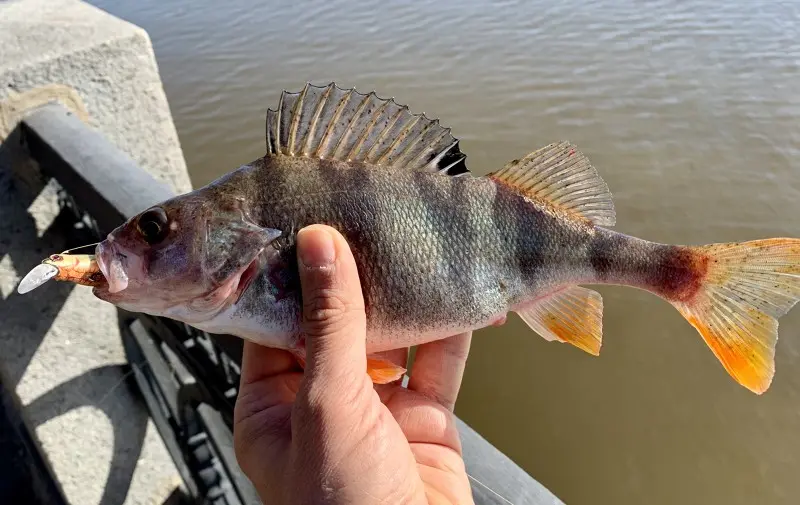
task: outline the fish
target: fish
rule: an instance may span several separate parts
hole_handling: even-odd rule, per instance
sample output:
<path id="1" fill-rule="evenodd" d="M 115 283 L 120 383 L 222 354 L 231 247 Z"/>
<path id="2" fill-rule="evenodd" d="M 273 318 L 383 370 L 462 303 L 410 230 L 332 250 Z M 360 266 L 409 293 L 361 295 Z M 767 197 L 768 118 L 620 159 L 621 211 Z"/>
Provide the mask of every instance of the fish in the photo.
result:
<path id="1" fill-rule="evenodd" d="M 211 333 L 224 333 L 294 353 L 302 364 L 305 343 L 300 324 L 303 304 L 298 280 L 295 237 L 298 230 L 313 223 L 335 227 L 349 243 L 359 270 L 367 319 L 368 373 L 377 384 L 398 379 L 406 369 L 380 358 L 379 352 L 422 344 L 502 322 L 512 311 L 545 340 L 570 344 L 592 355 L 599 355 L 603 337 L 603 301 L 600 294 L 586 285 L 621 285 L 650 292 L 673 306 L 699 334 L 734 382 L 760 395 L 772 384 L 779 320 L 800 299 L 800 239 L 783 237 L 698 245 L 662 244 L 615 231 L 616 217 L 611 191 L 589 159 L 570 141 L 554 141 L 481 177 L 473 174 L 450 128 L 393 100 L 332 84 L 319 86 L 308 83 L 299 92 L 282 91 L 277 107 L 266 112 L 266 155 L 228 172 L 207 185 L 147 208 L 108 234 L 94 252 L 105 282 L 92 288 L 96 297 L 125 309 L 174 319 Z"/>

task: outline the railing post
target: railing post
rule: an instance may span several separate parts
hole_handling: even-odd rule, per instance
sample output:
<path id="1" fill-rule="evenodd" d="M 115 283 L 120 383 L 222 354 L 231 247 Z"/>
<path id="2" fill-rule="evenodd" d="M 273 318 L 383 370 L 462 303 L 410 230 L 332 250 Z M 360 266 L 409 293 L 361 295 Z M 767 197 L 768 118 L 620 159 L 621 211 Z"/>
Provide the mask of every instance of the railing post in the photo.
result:
<path id="1" fill-rule="evenodd" d="M 65 108 L 55 103 L 41 107 L 25 116 L 20 126 L 23 140 L 31 157 L 39 163 L 43 173 L 57 179 L 60 185 L 75 198 L 81 201 L 81 206 L 92 215 L 103 233 L 107 233 L 132 216 L 152 205 L 174 196 L 174 192 L 138 166 L 130 157 L 105 139 L 103 135 L 87 125 Z"/>

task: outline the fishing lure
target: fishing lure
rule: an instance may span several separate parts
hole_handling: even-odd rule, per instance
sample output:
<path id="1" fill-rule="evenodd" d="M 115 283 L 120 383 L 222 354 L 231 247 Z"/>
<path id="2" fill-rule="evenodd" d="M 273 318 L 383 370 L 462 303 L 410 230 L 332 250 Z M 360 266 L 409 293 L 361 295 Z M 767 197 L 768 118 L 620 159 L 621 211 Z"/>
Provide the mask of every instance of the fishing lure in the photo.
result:
<path id="1" fill-rule="evenodd" d="M 18 293 L 23 294 L 27 293 L 52 279 L 59 281 L 66 281 L 86 286 L 94 287 L 100 285 L 105 281 L 94 254 L 70 254 L 80 247 L 57 254 L 51 255 L 34 268 L 23 278 L 18 287 Z"/>

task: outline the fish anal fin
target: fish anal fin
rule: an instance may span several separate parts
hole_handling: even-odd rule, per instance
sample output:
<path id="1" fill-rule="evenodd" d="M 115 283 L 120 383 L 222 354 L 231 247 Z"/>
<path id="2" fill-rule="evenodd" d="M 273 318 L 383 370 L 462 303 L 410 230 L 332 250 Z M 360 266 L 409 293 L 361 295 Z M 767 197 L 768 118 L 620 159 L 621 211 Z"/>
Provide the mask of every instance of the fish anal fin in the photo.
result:
<path id="1" fill-rule="evenodd" d="M 602 342 L 602 320 L 603 304 L 601 295 L 595 291 L 578 286 L 569 286 L 545 297 L 537 300 L 516 311 L 529 327 L 547 340 L 569 343 L 593 355 L 599 355 Z"/>
<path id="2" fill-rule="evenodd" d="M 514 188 L 528 196 L 562 210 L 587 219 L 596 225 L 610 227 L 616 224 L 615 211 L 611 194 L 607 185 L 586 157 L 571 143 L 564 141 L 546 146 L 519 160 L 514 160 L 498 171 L 491 173 L 489 177 Z"/>
<path id="3" fill-rule="evenodd" d="M 277 156 L 307 157 L 345 162 L 357 161 L 373 165 L 403 166 L 411 171 L 435 172 L 454 176 L 468 172 L 465 162 L 466 157 L 460 150 L 458 140 L 453 137 L 449 129 L 441 126 L 438 120 L 431 120 L 423 114 L 412 114 L 406 106 L 397 104 L 393 99 L 382 99 L 374 93 L 362 94 L 353 89 L 342 89 L 332 83 L 322 87 L 308 84 L 299 92 L 283 92 L 276 110 L 267 110 L 266 130 L 267 154 Z"/>

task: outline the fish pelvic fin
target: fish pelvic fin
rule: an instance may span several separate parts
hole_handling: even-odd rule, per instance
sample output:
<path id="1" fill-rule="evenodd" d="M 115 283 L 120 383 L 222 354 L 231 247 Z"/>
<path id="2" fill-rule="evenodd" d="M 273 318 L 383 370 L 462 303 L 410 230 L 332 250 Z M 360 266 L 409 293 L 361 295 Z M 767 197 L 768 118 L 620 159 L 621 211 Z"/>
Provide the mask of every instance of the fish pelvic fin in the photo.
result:
<path id="1" fill-rule="evenodd" d="M 695 327 L 727 372 L 740 384 L 756 394 L 762 394 L 770 387 L 775 371 L 774 357 L 778 336 L 778 319 L 789 311 L 800 298 L 800 239 L 788 238 L 774 238 L 738 243 L 723 243 L 691 248 L 705 265 L 705 272 L 698 288 L 690 297 L 671 301 L 691 325 Z"/>
<path id="2" fill-rule="evenodd" d="M 386 359 L 371 357 L 367 355 L 367 373 L 374 384 L 387 384 L 401 379 L 405 373 L 406 369 Z"/>
<path id="3" fill-rule="evenodd" d="M 569 343 L 595 356 L 599 354 L 602 343 L 602 323 L 603 303 L 601 295 L 595 291 L 578 286 L 569 286 L 537 300 L 516 311 L 528 326 L 548 341 L 556 341 Z"/>
<path id="4" fill-rule="evenodd" d="M 374 165 L 402 166 L 412 171 L 435 172 L 453 176 L 467 173 L 466 156 L 460 150 L 458 140 L 451 135 L 450 129 L 441 126 L 438 119 L 432 120 L 421 114 L 412 114 L 407 106 L 398 104 L 392 99 L 379 98 L 374 92 L 363 94 L 352 89 L 341 89 L 333 82 L 326 86 L 307 85 L 299 92 L 282 92 L 277 110 L 268 109 L 266 120 L 267 155 L 279 155 L 333 160 L 345 162 L 357 161 Z"/>
<path id="5" fill-rule="evenodd" d="M 546 146 L 518 160 L 511 161 L 501 169 L 488 175 L 492 179 L 512 187 L 533 199 L 555 208 L 586 219 L 599 226 L 611 227 L 615 225 L 616 219 L 612 196 L 607 185 L 586 157 L 571 142 L 563 141 Z"/>
<path id="6" fill-rule="evenodd" d="M 388 384 L 401 379 L 407 370 L 403 367 L 389 360 L 368 355 L 367 362 L 366 372 L 374 384 Z M 294 356 L 301 368 L 305 369 L 306 365 L 305 353 L 301 352 L 293 352 Z"/>

